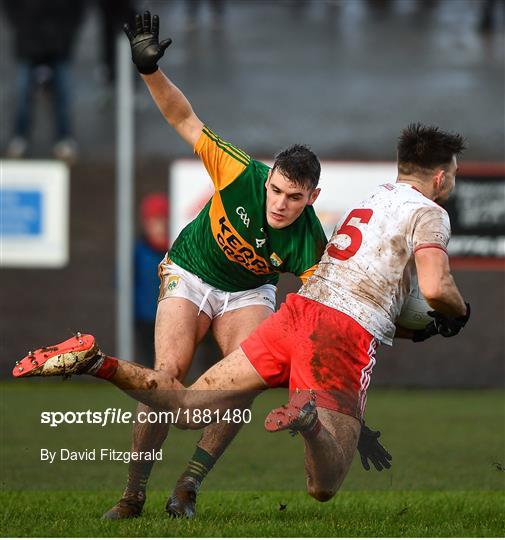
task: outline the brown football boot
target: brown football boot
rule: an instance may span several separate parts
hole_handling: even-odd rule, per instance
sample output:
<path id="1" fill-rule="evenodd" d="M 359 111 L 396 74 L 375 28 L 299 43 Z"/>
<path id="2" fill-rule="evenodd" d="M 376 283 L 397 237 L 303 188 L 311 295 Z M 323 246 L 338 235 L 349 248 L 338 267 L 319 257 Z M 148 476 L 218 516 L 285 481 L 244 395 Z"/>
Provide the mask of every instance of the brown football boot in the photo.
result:
<path id="1" fill-rule="evenodd" d="M 189 476 L 181 476 L 177 482 L 173 492 L 166 504 L 166 511 L 172 518 L 186 518 L 190 519 L 194 517 L 196 512 L 196 500 L 198 491 L 201 483 L 193 477 Z"/>
<path id="2" fill-rule="evenodd" d="M 126 491 L 116 505 L 114 506 L 104 514 L 103 513 L 102 519 L 115 520 L 135 518 L 140 516 L 146 499 L 145 492 L 141 491 L 136 492 Z"/>

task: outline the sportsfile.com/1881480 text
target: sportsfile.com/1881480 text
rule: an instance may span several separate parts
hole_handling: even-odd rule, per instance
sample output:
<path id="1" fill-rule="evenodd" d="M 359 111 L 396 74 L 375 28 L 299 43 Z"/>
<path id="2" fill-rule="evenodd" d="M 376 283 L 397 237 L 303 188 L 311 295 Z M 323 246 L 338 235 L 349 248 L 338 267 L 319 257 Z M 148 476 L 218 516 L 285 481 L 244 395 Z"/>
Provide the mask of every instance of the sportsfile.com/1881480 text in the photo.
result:
<path id="1" fill-rule="evenodd" d="M 50 427 L 57 427 L 63 424 L 91 424 L 103 427 L 114 424 L 147 423 L 155 424 L 159 423 L 176 424 L 180 421 L 186 423 L 201 423 L 205 424 L 216 423 L 250 423 L 252 418 L 251 409 L 227 409 L 223 411 L 207 409 L 183 409 L 179 408 L 173 411 L 141 411 L 136 414 L 130 411 L 125 411 L 120 408 L 108 408 L 101 411 L 88 410 L 84 411 L 42 411 L 40 417 L 41 424 L 46 424 Z"/>

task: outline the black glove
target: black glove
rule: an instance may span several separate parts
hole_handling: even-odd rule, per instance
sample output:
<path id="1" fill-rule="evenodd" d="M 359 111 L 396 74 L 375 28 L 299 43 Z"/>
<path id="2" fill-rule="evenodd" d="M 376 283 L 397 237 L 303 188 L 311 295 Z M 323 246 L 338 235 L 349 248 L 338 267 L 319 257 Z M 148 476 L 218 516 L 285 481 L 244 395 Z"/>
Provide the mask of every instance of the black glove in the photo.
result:
<path id="1" fill-rule="evenodd" d="M 416 330 L 413 331 L 412 342 L 421 342 L 435 335 L 440 334 L 434 321 L 431 321 L 425 328 Z"/>
<path id="2" fill-rule="evenodd" d="M 449 317 L 437 311 L 432 311 L 428 312 L 428 315 L 434 318 L 433 324 L 435 325 L 437 332 L 444 337 L 452 337 L 458 334 L 460 331 L 466 324 L 470 317 L 470 305 L 466 302 L 466 314 L 463 316 L 455 318 Z"/>
<path id="3" fill-rule="evenodd" d="M 448 317 L 436 311 L 431 311 L 427 314 L 435 319 L 431 322 L 423 329 L 414 330 L 412 340 L 414 342 L 421 342 L 435 335 L 441 334 L 444 337 L 451 337 L 456 335 L 464 327 L 470 316 L 470 305 L 466 302 L 467 311 L 464 317 L 452 318 Z"/>
<path id="4" fill-rule="evenodd" d="M 135 16 L 136 29 L 134 34 L 130 29 L 128 24 L 124 24 L 123 28 L 130 42 L 132 53 L 132 59 L 139 72 L 143 74 L 149 74 L 153 73 L 158 69 L 157 62 L 163 55 L 167 47 L 172 43 L 171 38 L 158 43 L 159 25 L 159 17 L 154 15 L 151 23 L 151 15 L 149 11 L 145 11 L 143 22 L 141 14 Z"/>
<path id="5" fill-rule="evenodd" d="M 386 449 L 380 444 L 378 440 L 381 434 L 380 431 L 372 431 L 363 422 L 357 447 L 360 454 L 362 465 L 365 470 L 370 471 L 369 459 L 377 470 L 382 472 L 383 468 L 388 469 L 391 467 L 391 463 L 392 457 Z"/>

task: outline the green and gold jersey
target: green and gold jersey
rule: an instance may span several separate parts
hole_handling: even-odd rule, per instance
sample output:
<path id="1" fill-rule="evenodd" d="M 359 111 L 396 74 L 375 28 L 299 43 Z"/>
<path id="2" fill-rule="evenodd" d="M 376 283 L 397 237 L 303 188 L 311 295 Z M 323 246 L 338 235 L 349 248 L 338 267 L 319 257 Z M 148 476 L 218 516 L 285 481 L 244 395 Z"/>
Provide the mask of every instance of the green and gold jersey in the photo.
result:
<path id="1" fill-rule="evenodd" d="M 224 291 L 234 292 L 255 288 L 265 284 L 276 284 L 280 273 L 289 272 L 298 276 L 305 282 L 313 272 L 322 255 L 327 242 L 324 232 L 312 206 L 306 206 L 299 218 L 291 225 L 282 229 L 273 229 L 266 222 L 266 193 L 265 184 L 269 171 L 269 166 L 252 159 L 243 151 L 222 140 L 205 126 L 195 146 L 195 152 L 202 160 L 214 184 L 215 193 L 195 219 L 185 227 L 173 244 L 169 256 L 172 261 L 197 276 L 210 285 Z"/>

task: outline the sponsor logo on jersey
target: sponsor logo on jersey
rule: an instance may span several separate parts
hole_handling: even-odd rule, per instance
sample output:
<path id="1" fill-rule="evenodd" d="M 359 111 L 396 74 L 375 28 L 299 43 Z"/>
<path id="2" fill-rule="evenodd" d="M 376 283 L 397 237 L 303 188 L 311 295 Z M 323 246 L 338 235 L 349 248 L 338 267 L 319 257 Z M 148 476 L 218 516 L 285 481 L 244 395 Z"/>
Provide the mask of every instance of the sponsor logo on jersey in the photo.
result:
<path id="1" fill-rule="evenodd" d="M 264 234 L 265 234 L 265 238 L 261 239 L 256 238 L 255 240 L 257 249 L 258 248 L 260 248 L 265 244 L 268 237 L 265 233 L 264 228 L 262 227 L 261 226 L 260 231 Z"/>
<path id="2" fill-rule="evenodd" d="M 271 262 L 273 266 L 278 267 L 282 264 L 283 261 L 282 260 L 276 253 L 272 253 L 270 256 L 270 262 Z"/>
<path id="3" fill-rule="evenodd" d="M 241 206 L 236 208 L 236 212 L 244 223 L 247 228 L 248 228 L 250 223 L 250 219 L 247 214 L 244 208 L 244 207 Z"/>
<path id="4" fill-rule="evenodd" d="M 166 288 L 167 292 L 173 291 L 177 286 L 179 282 L 180 278 L 180 276 L 175 275 L 172 275 L 168 276 Z"/>
<path id="5" fill-rule="evenodd" d="M 211 224 L 212 233 L 216 241 L 227 258 L 231 261 L 239 264 L 248 270 L 256 274 L 271 274 L 272 270 L 267 261 L 255 252 L 253 247 L 238 233 L 231 223 L 226 213 L 219 193 L 217 192 L 212 199 L 209 215 Z"/>

